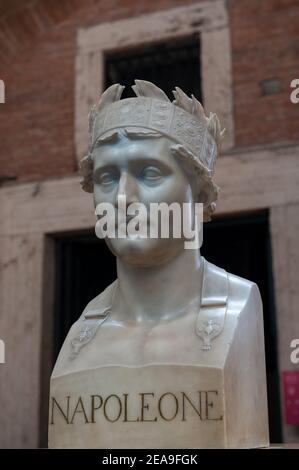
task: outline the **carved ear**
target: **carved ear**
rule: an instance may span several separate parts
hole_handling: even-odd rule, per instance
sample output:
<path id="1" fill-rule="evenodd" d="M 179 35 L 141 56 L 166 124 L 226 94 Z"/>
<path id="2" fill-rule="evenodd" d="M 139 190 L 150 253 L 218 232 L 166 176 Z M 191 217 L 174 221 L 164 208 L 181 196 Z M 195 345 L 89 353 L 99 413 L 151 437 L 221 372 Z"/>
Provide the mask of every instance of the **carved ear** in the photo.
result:
<path id="1" fill-rule="evenodd" d="M 137 96 L 146 97 L 157 98 L 163 101 L 171 102 L 167 96 L 162 90 L 152 83 L 148 81 L 140 80 L 135 80 L 135 85 L 131 86 Z"/>
<path id="2" fill-rule="evenodd" d="M 193 102 L 179 87 L 175 87 L 175 89 L 173 92 L 175 99 L 172 103 L 182 108 L 191 114 L 192 114 L 193 108 Z"/>

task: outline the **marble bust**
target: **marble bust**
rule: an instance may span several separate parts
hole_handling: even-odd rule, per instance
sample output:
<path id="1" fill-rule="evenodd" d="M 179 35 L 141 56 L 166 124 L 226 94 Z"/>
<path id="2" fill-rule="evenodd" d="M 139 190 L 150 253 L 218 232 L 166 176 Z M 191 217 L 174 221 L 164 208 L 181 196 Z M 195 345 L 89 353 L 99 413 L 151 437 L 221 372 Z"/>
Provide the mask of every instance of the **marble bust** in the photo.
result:
<path id="1" fill-rule="evenodd" d="M 140 237 L 128 234 L 124 237 L 105 237 L 106 242 L 117 259 L 117 280 L 90 302 L 68 333 L 52 373 L 49 412 L 49 447 L 132 448 L 199 448 L 260 447 L 268 445 L 268 419 L 262 305 L 258 288 L 254 283 L 229 273 L 205 260 L 200 253 L 200 248 L 186 249 L 184 236 L 174 237 L 172 232 L 168 237 Z M 209 221 L 214 211 L 219 189 L 214 181 L 214 169 L 223 134 L 216 114 L 206 116 L 202 106 L 193 95 L 191 99 L 178 87 L 174 92 L 174 101 L 170 101 L 163 91 L 150 82 L 136 80 L 133 88 L 137 97 L 121 99 L 122 86 L 116 83 L 106 90 L 90 114 L 90 152 L 81 162 L 82 184 L 84 190 L 93 194 L 94 204 L 109 203 L 118 211 L 121 197 L 125 197 L 126 205 L 141 203 L 147 208 L 152 203 L 202 204 L 204 222 Z M 132 221 L 132 215 L 127 215 L 122 223 L 126 226 Z M 201 233 L 202 223 L 196 228 Z M 195 219 L 190 216 L 193 227 Z"/>

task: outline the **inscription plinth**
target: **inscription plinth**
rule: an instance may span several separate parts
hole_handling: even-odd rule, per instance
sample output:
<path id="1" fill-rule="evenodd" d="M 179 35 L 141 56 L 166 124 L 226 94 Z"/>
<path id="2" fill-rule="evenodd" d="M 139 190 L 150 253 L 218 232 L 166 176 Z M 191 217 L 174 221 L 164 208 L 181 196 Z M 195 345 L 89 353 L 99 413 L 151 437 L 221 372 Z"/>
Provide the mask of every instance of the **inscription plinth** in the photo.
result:
<path id="1" fill-rule="evenodd" d="M 222 375 L 221 370 L 191 366 L 172 366 L 154 365 L 143 367 L 105 367 L 73 374 L 65 377 L 53 379 L 51 387 L 49 441 L 51 447 L 69 447 L 119 448 L 173 448 L 179 441 L 182 448 L 205 447 L 225 446 L 225 418 L 223 414 L 224 406 L 222 390 Z"/>

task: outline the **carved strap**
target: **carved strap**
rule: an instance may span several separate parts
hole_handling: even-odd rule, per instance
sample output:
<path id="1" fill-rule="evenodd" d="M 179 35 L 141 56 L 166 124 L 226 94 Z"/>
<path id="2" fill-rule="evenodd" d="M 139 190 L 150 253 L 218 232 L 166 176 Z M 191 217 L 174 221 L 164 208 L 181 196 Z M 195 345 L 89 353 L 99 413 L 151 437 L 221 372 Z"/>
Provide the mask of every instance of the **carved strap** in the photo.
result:
<path id="1" fill-rule="evenodd" d="M 227 311 L 229 287 L 228 275 L 226 271 L 208 262 L 202 257 L 203 265 L 203 279 L 201 305 L 197 318 L 196 327 L 196 333 L 203 341 L 202 349 L 207 351 L 211 349 L 211 341 L 217 337 L 223 330 Z"/>
<path id="2" fill-rule="evenodd" d="M 117 285 L 117 280 L 112 285 L 108 286 L 102 294 L 88 304 L 83 314 L 83 318 L 82 327 L 70 341 L 71 347 L 70 359 L 75 359 L 82 347 L 89 343 L 94 337 L 99 328 L 108 317 L 111 310 Z"/>

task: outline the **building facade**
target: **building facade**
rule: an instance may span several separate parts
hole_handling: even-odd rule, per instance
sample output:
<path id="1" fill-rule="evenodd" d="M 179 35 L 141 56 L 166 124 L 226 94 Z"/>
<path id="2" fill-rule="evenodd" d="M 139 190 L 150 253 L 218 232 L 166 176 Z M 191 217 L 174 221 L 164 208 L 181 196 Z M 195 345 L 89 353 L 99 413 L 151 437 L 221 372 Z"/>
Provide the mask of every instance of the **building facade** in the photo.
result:
<path id="1" fill-rule="evenodd" d="M 94 226 L 92 198 L 79 190 L 78 163 L 87 150 L 87 117 L 89 109 L 109 82 L 123 74 L 121 62 L 130 63 L 138 70 L 155 60 L 157 79 L 168 80 L 167 72 L 159 68 L 161 48 L 168 53 L 182 47 L 181 60 L 191 60 L 191 51 L 198 50 L 198 80 L 202 100 L 207 111 L 217 112 L 227 131 L 222 154 L 216 167 L 216 182 L 221 188 L 215 221 L 255 216 L 265 218 L 269 233 L 268 274 L 272 275 L 273 287 L 269 294 L 272 312 L 267 331 L 269 340 L 268 363 L 275 354 L 272 366 L 277 372 L 275 395 L 278 401 L 272 413 L 281 416 L 282 441 L 291 442 L 299 441 L 299 427 L 287 424 L 284 413 L 283 372 L 299 368 L 290 359 L 292 339 L 299 337 L 299 104 L 291 101 L 291 81 L 299 78 L 299 3 L 295 0 L 216 0 L 188 1 L 162 0 L 135 2 L 131 0 L 87 0 L 83 2 L 78 0 L 31 0 L 7 4 L 0 9 L 0 77 L 5 84 L 5 103 L 0 104 L 1 164 L 0 182 L 1 240 L 0 337 L 5 343 L 6 364 L 0 364 L 0 447 L 37 447 L 46 445 L 47 417 L 47 395 L 55 345 L 55 312 L 64 310 L 57 306 L 57 242 L 82 233 L 92 233 Z M 255 255 L 262 264 L 267 251 L 256 250 Z M 172 53 L 171 68 L 180 55 Z M 180 66 L 177 75 L 186 79 Z"/>

